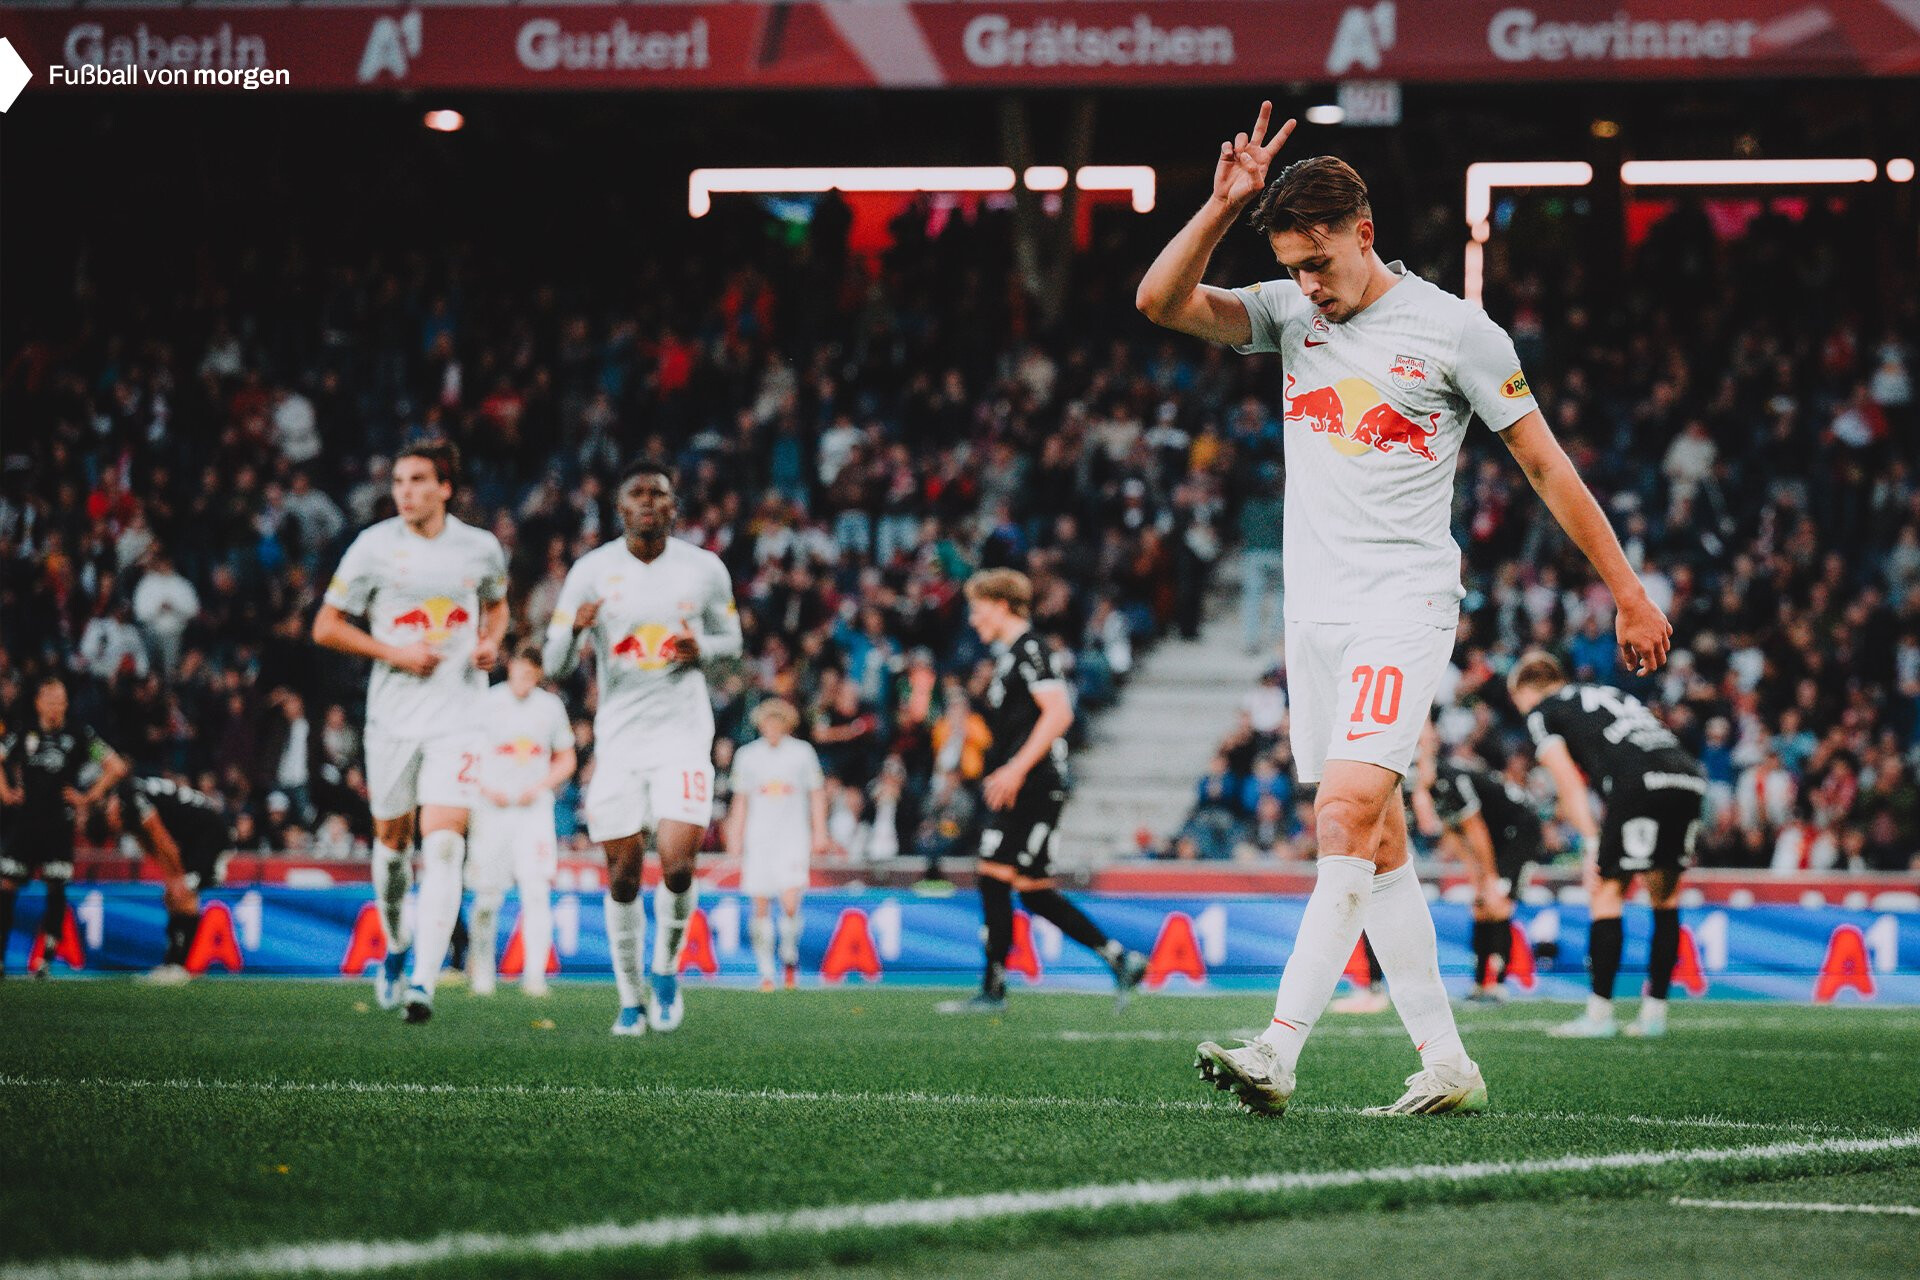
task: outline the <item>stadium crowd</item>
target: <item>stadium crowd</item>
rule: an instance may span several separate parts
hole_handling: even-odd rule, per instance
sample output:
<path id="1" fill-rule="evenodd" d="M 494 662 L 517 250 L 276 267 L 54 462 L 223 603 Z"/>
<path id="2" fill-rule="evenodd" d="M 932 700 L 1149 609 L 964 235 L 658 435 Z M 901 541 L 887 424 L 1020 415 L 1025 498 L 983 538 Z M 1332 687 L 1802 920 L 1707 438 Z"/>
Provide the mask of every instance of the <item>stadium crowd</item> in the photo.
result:
<path id="1" fill-rule="evenodd" d="M 1703 761 L 1711 784 L 1696 857 L 1706 866 L 1902 871 L 1920 864 L 1920 484 L 1916 476 L 1914 363 L 1920 347 L 1920 305 L 1890 277 L 1873 297 L 1829 287 L 1855 269 L 1845 246 L 1867 244 L 1832 207 L 1800 201 L 1743 210 L 1746 226 L 1715 225 L 1729 211 L 1678 203 L 1639 246 L 1629 278 L 1610 300 L 1576 253 L 1490 271 L 1489 310 L 1509 326 L 1550 422 L 1615 521 L 1626 550 L 1676 629 L 1671 667 L 1648 680 L 1622 668 L 1614 641 L 1611 601 L 1489 433 L 1475 432 L 1462 456 L 1454 517 L 1467 593 L 1453 670 L 1435 711 L 1442 742 L 1526 783 L 1532 755 L 1502 678 L 1521 651 L 1537 646 L 1559 652 L 1576 678 L 1621 686 L 1646 701 Z M 1247 698 L 1242 716 L 1197 787 L 1192 819 L 1164 853 L 1181 858 L 1297 859 L 1312 856 L 1312 809 L 1296 796 L 1286 739 L 1285 671 L 1278 665 Z M 1249 645 L 1266 642 L 1259 618 L 1271 615 L 1279 588 L 1250 575 L 1243 600 Z M 1553 795 L 1543 779 L 1532 789 L 1548 816 Z"/>

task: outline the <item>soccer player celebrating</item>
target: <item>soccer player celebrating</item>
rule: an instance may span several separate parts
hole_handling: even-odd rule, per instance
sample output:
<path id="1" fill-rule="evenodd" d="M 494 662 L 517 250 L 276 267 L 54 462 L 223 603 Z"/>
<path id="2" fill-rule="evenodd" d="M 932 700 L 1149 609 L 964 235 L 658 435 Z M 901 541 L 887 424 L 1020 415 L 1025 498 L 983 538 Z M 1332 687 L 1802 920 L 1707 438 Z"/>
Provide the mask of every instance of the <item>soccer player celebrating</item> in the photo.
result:
<path id="1" fill-rule="evenodd" d="M 1364 927 L 1378 953 L 1392 998 L 1423 1062 L 1402 1098 L 1379 1113 L 1435 1114 L 1484 1106 L 1485 1082 L 1461 1042 L 1438 970 L 1432 919 L 1408 861 L 1405 813 L 1398 792 L 1452 648 L 1463 591 L 1449 521 L 1457 456 L 1473 415 L 1498 433 L 1563 529 L 1592 563 L 1618 605 L 1617 635 L 1629 662 L 1647 672 L 1664 662 L 1671 629 L 1627 563 L 1610 525 L 1540 415 L 1508 336 L 1479 309 L 1379 257 L 1367 188 L 1353 168 L 1330 156 L 1300 160 L 1267 184 L 1268 166 L 1295 126 L 1290 120 L 1267 139 L 1272 104 L 1264 103 L 1253 130 L 1221 145 L 1210 198 L 1153 262 L 1137 291 L 1137 306 L 1156 323 L 1248 352 L 1279 352 L 1286 372 L 1284 549 L 1286 650 L 1292 700 L 1291 739 L 1300 781 L 1317 784 L 1318 877 L 1280 982 L 1273 1022 L 1260 1038 L 1234 1050 L 1203 1043 L 1197 1059 L 1202 1075 L 1255 1111 L 1278 1115 L 1294 1092 L 1298 1057 Z M 1288 277 L 1230 290 L 1201 283 L 1213 248 L 1249 204 L 1252 221 Z"/>
<path id="2" fill-rule="evenodd" d="M 681 945 L 695 906 L 695 856 L 711 816 L 713 717 L 702 661 L 738 655 L 744 645 L 727 569 L 714 554 L 670 535 L 676 516 L 675 486 L 665 467 L 635 461 L 622 476 L 615 501 L 625 536 L 584 555 L 568 573 L 548 629 L 545 650 L 547 670 L 562 678 L 574 668 L 583 638 L 592 638 L 597 670 L 596 757 L 586 801 L 590 837 L 605 847 L 610 874 L 604 909 L 621 1008 L 612 1030 L 618 1036 L 673 1030 L 684 1017 L 676 976 Z M 638 898 L 649 835 L 658 851 L 661 873 L 654 900 L 656 924 L 650 985 L 642 975 L 639 956 L 646 920 Z"/>
<path id="3" fill-rule="evenodd" d="M 179 985 L 191 979 L 186 962 L 201 919 L 200 889 L 213 883 L 219 858 L 229 848 L 231 835 L 224 807 L 219 800 L 165 777 L 130 777 L 108 797 L 103 808 L 106 829 L 111 835 L 132 834 L 144 853 L 159 864 L 165 877 L 164 900 L 167 910 L 166 945 L 161 964 L 144 977 L 155 985 Z"/>
<path id="4" fill-rule="evenodd" d="M 786 988 L 796 986 L 802 924 L 800 906 L 809 881 L 809 860 L 829 848 L 824 774 L 813 746 L 792 736 L 801 718 L 791 703 L 775 698 L 760 704 L 753 719 L 762 736 L 739 750 L 732 765 L 733 799 L 727 822 L 727 849 L 743 861 L 741 888 L 753 900 L 749 931 L 762 991 L 775 988 L 775 927 L 770 908 L 773 897 L 781 902 L 778 948 Z"/>
<path id="5" fill-rule="evenodd" d="M 1627 1035 L 1657 1037 L 1667 1032 L 1666 1005 L 1680 944 L 1679 885 L 1697 837 L 1706 787 L 1704 769 L 1638 699 L 1605 685 L 1570 683 L 1557 658 L 1537 650 L 1523 656 L 1508 675 L 1509 688 L 1516 708 L 1526 717 L 1538 760 L 1555 779 L 1561 813 L 1580 836 L 1590 908 L 1589 968 L 1592 992 L 1584 1015 L 1550 1032 L 1561 1037 L 1600 1038 L 1618 1034 L 1611 999 L 1623 949 L 1623 900 L 1635 875 L 1645 873 L 1652 906 L 1653 924 L 1646 997 Z M 1590 784 L 1604 797 L 1604 827 L 1595 819 L 1589 793 Z"/>
<path id="6" fill-rule="evenodd" d="M 76 827 L 80 819 L 128 775 L 128 765 L 87 725 L 70 720 L 67 687 L 58 676 L 48 675 L 37 685 L 29 726 L 0 738 L 0 802 L 13 811 L 7 847 L 0 851 L 0 974 L 4 974 L 5 947 L 12 929 L 17 894 L 23 882 L 38 874 L 46 890 L 42 919 L 43 949 L 32 969 L 33 977 L 45 980 L 62 938 L 66 914 L 66 888 L 73 875 Z M 82 775 L 92 766 L 98 773 L 85 793 L 80 790 Z"/>
<path id="7" fill-rule="evenodd" d="M 522 991 L 529 996 L 547 995 L 546 971 L 552 943 L 551 889 L 557 866 L 557 838 L 554 820 L 554 791 L 575 772 L 576 754 L 567 709 L 556 695 L 540 687 L 543 671 L 541 646 L 531 642 L 518 647 L 510 660 L 507 681 L 488 690 L 480 704 L 478 804 L 473 811 L 468 880 L 474 892 L 469 957 L 474 995 L 492 995 L 496 985 L 495 947 L 499 915 L 508 885 L 517 884 L 521 901 Z"/>
<path id="8" fill-rule="evenodd" d="M 475 714 L 507 628 L 506 558 L 493 534 L 461 522 L 447 512 L 457 481 L 458 454 L 450 443 L 436 442 L 407 447 L 393 461 L 390 489 L 398 514 L 361 532 L 344 555 L 312 628 L 313 640 L 323 646 L 372 660 L 365 735 L 368 786 L 375 838 L 371 876 L 386 932 L 387 957 L 376 987 L 380 1008 L 395 1008 L 411 950 L 414 975 L 404 994 L 406 1021 L 423 1023 L 431 1017 L 434 991 L 459 912 L 467 824 L 476 781 Z M 409 856 L 418 808 L 424 870 L 418 902 L 418 946 L 408 937 L 402 911 L 413 873 Z M 350 619 L 366 618 L 364 630 Z"/>
<path id="9" fill-rule="evenodd" d="M 1429 726 L 1422 734 L 1413 801 L 1416 817 L 1429 834 L 1447 833 L 1464 843 L 1470 880 L 1474 888 L 1472 945 L 1475 956 L 1475 979 L 1469 1001 L 1497 1003 L 1505 998 L 1502 982 L 1511 963 L 1513 899 L 1540 855 L 1543 828 L 1525 792 L 1477 762 L 1440 758 L 1438 734 Z"/>
<path id="10" fill-rule="evenodd" d="M 970 623 L 981 639 L 995 649 L 994 671 L 984 709 L 992 735 L 982 788 L 990 816 L 981 838 L 977 869 L 985 930 L 985 966 L 981 990 L 969 1000 L 942 1004 L 942 1012 L 998 1012 L 1005 1007 L 1005 965 L 1013 941 L 1012 893 L 1017 890 L 1028 911 L 1055 924 L 1064 935 L 1098 953 L 1110 968 L 1123 1002 L 1146 974 L 1147 958 L 1108 936 L 1058 891 L 1050 867 L 1066 793 L 1066 733 L 1074 718 L 1066 687 L 1051 652 L 1031 627 L 1032 584 L 1024 574 L 1008 569 L 990 569 L 974 575 L 965 585 Z"/>

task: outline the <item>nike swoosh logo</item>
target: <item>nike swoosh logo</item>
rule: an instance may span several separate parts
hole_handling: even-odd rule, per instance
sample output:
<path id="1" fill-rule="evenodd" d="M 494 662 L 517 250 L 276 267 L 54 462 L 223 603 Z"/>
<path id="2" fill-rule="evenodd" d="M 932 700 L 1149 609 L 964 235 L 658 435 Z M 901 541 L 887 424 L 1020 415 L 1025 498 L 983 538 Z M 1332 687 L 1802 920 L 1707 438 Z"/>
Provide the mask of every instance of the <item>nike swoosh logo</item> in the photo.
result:
<path id="1" fill-rule="evenodd" d="M 1349 730 L 1346 736 L 1349 742 L 1357 741 L 1384 732 L 1384 730 L 1375 730 L 1357 734 Z"/>
<path id="2" fill-rule="evenodd" d="M 1328 344 L 1327 340 L 1316 341 L 1309 339 L 1304 339 L 1303 346 L 1310 348 Z"/>

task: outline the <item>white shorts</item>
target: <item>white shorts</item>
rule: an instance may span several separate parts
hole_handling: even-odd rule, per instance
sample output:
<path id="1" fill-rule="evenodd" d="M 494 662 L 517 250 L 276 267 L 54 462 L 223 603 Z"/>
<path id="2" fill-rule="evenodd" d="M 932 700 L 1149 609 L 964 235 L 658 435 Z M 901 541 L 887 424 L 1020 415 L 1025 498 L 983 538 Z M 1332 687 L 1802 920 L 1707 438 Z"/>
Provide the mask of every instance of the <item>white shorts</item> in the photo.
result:
<path id="1" fill-rule="evenodd" d="M 1318 783 L 1327 760 L 1350 760 L 1373 764 L 1406 776 L 1415 760 L 1420 736 L 1455 645 L 1456 630 L 1414 621 L 1359 623 L 1311 623 L 1287 621 L 1285 642 L 1290 713 L 1290 737 L 1298 782 Z"/>
<path id="2" fill-rule="evenodd" d="M 557 869 L 557 844 L 551 795 L 544 795 L 529 806 L 501 808 L 481 803 L 471 812 L 465 882 L 476 892 L 502 892 L 514 885 L 551 884 Z"/>
<path id="3" fill-rule="evenodd" d="M 810 848 L 805 842 L 788 842 L 783 845 L 749 845 L 745 848 L 740 886 L 742 893 L 755 898 L 771 898 L 791 890 L 804 890 L 810 885 Z"/>
<path id="4" fill-rule="evenodd" d="M 655 748 L 644 753 L 621 751 L 617 744 L 603 743 L 596 752 L 593 775 L 587 787 L 585 801 L 590 839 L 598 843 L 656 829 L 659 822 L 671 820 L 705 828 L 711 820 L 713 781 L 710 740 L 678 744 L 669 752 Z"/>
<path id="5" fill-rule="evenodd" d="M 369 797 L 372 818 L 383 821 L 410 815 L 417 807 L 429 805 L 471 809 L 475 801 L 478 755 L 469 734 L 446 734 L 430 738 L 402 738 L 369 732 L 365 740 Z"/>

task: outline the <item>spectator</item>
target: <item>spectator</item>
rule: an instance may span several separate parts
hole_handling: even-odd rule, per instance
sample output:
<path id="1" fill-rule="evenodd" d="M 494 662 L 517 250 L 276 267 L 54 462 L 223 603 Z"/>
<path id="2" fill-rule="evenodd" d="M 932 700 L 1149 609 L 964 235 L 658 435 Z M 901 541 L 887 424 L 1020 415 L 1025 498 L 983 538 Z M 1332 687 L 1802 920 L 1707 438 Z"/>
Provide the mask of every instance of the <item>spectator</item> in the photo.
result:
<path id="1" fill-rule="evenodd" d="M 176 572 L 172 558 L 162 550 L 151 555 L 150 566 L 142 576 L 133 596 L 133 615 L 153 638 L 163 672 L 170 675 L 178 668 L 183 635 L 200 612 L 200 597 L 190 581 Z"/>

